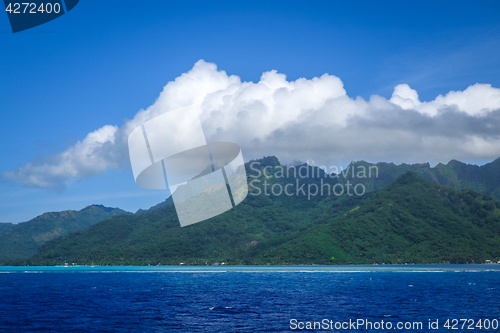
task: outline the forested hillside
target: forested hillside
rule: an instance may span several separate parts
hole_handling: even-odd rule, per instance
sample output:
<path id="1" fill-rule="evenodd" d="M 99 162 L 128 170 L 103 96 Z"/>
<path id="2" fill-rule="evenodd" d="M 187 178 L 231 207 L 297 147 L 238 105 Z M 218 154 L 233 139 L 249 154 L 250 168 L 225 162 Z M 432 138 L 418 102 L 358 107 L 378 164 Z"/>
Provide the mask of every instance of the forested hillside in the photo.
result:
<path id="1" fill-rule="evenodd" d="M 344 186 L 349 177 L 327 177 L 311 166 L 308 179 L 291 173 L 276 177 L 283 168 L 275 157 L 266 157 L 252 167 L 247 163 L 249 194 L 243 202 L 230 211 L 206 221 L 182 228 L 170 199 L 149 211 L 143 211 L 139 214 L 114 216 L 90 227 L 53 240 L 41 246 L 39 252 L 29 260 L 17 262 L 32 264 L 61 264 L 66 261 L 81 264 L 190 264 L 202 265 L 220 262 L 236 264 L 333 264 L 475 262 L 500 259 L 500 204 L 491 197 L 468 189 L 458 190 L 426 180 L 412 171 L 407 171 L 384 187 L 374 186 L 363 195 L 334 194 L 312 195 L 296 191 L 298 186 L 304 185 L 304 189 L 330 185 Z M 275 195 L 271 190 L 288 185 L 293 183 L 294 195 Z M 368 187 L 381 179 L 351 179 L 353 184 L 363 182 Z M 455 187 L 466 186 L 462 173 L 461 181 L 453 183 Z M 389 173 L 386 169 L 379 172 L 379 177 Z M 429 170 L 424 164 L 422 170 Z"/>
<path id="2" fill-rule="evenodd" d="M 40 245 L 52 239 L 66 235 L 72 232 L 92 226 L 96 223 L 115 215 L 124 214 L 128 213 L 118 208 L 111 208 L 100 205 L 91 205 L 79 211 L 68 211 L 45 213 L 27 222 L 16 224 L 4 231 L 0 231 L 0 259 L 25 258 L 29 257 L 36 253 Z"/>

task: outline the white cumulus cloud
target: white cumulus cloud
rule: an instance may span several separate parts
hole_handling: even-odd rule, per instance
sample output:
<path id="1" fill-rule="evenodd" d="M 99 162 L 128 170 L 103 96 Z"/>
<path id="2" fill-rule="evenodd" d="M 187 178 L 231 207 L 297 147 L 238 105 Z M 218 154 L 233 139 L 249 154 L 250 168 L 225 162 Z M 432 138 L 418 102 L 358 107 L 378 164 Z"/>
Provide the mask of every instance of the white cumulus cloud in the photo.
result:
<path id="1" fill-rule="evenodd" d="M 140 111 L 122 126 L 106 125 L 89 134 L 83 139 L 59 154 L 37 157 L 17 169 L 3 172 L 2 181 L 15 182 L 34 187 L 63 188 L 68 180 L 76 178 L 88 178 L 111 169 L 129 166 L 127 143 L 128 134 L 146 120 L 184 106 L 193 105 L 197 108 L 208 141 L 227 141 L 239 144 L 246 159 L 259 158 L 265 155 L 277 155 L 282 163 L 312 160 L 317 164 L 327 166 L 352 160 L 407 162 L 446 162 L 451 159 L 497 158 L 500 154 L 500 90 L 488 84 L 473 84 L 463 91 L 452 91 L 429 102 L 421 102 L 417 92 L 406 84 L 397 85 L 390 99 L 374 95 L 368 100 L 348 95 L 340 78 L 327 74 L 310 79 L 302 78 L 289 82 L 284 75 L 273 70 L 263 73 L 259 82 L 242 82 L 238 76 L 228 75 L 214 64 L 200 60 L 188 71 L 166 85 L 156 101 L 148 108 Z"/>

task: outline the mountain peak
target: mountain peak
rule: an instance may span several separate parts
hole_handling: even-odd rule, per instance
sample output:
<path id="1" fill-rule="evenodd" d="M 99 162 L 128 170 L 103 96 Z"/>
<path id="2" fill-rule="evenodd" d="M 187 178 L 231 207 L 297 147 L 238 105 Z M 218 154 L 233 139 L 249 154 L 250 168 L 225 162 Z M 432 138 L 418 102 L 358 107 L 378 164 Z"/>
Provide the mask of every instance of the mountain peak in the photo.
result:
<path id="1" fill-rule="evenodd" d="M 107 207 L 101 204 L 92 204 L 80 210 L 81 211 L 90 210 L 88 209 L 96 208 L 100 209 L 106 212 L 110 212 L 117 208 Z"/>
<path id="2" fill-rule="evenodd" d="M 73 232 L 88 228 L 97 223 L 113 216 L 123 214 L 128 215 L 130 214 L 118 208 L 112 208 L 101 205 L 90 205 L 79 211 L 69 210 L 58 212 L 51 212 L 45 213 L 27 222 L 20 223 L 12 226 L 0 234 L 0 259 L 26 258 L 34 254 L 38 250 L 38 246 L 57 237 L 64 236 Z"/>
<path id="3" fill-rule="evenodd" d="M 277 166 L 281 166 L 281 165 L 277 157 L 275 156 L 266 156 L 260 159 L 254 160 L 247 162 L 250 164 L 254 162 L 259 162 L 261 167 L 262 166 L 265 167 L 265 166 L 269 166 L 273 167 Z"/>
<path id="4" fill-rule="evenodd" d="M 451 160 L 445 165 L 450 166 L 459 166 L 466 165 L 466 164 L 457 160 L 453 159 Z"/>

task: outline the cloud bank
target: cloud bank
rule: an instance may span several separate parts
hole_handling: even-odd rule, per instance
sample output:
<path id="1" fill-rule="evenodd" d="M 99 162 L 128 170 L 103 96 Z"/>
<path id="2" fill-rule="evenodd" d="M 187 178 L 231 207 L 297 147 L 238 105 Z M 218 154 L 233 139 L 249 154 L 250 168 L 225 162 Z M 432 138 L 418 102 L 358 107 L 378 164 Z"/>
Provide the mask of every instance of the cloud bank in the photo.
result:
<path id="1" fill-rule="evenodd" d="M 406 84 L 396 86 L 390 100 L 374 94 L 368 99 L 348 96 L 339 77 L 327 74 L 310 79 L 301 78 L 294 81 L 287 81 L 286 76 L 273 70 L 263 73 L 259 82 L 242 82 L 238 76 L 228 75 L 214 64 L 199 60 L 192 69 L 166 84 L 156 101 L 148 108 L 139 112 L 121 126 L 106 125 L 90 133 L 83 139 L 59 154 L 35 157 L 23 166 L 1 173 L 2 181 L 20 183 L 30 187 L 63 188 L 68 181 L 77 178 L 88 178 L 111 169 L 130 167 L 127 145 L 128 134 L 136 127 L 155 116 L 189 105 L 197 107 L 207 141 L 225 141 L 237 143 L 241 147 L 246 160 L 276 154 L 284 164 L 296 161 L 313 161 L 317 165 L 332 166 L 352 160 L 384 161 L 400 163 L 428 162 L 432 164 L 457 159 L 461 160 L 481 158 L 492 159 L 500 156 L 500 90 L 488 84 L 473 84 L 463 91 L 452 91 L 427 102 L 420 101 L 418 93 Z"/>

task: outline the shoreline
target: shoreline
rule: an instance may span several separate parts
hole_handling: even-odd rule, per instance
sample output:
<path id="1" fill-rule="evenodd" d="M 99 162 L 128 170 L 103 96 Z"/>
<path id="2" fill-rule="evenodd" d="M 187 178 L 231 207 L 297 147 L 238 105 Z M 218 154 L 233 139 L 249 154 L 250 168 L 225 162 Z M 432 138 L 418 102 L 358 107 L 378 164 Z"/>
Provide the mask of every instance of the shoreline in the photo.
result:
<path id="1" fill-rule="evenodd" d="M 475 272 L 496 271 L 500 272 L 500 265 L 496 264 L 424 264 L 418 265 L 413 265 L 264 265 L 232 266 L 228 265 L 220 266 L 189 266 L 185 265 L 181 266 L 100 266 L 96 265 L 92 266 L 13 266 L 0 266 L 0 273 L 31 273 L 35 272 L 39 273 L 48 272 L 60 273 L 65 272 L 169 272 L 205 273 L 212 272 L 216 273 L 231 272 L 333 272 L 343 273 L 382 272 Z"/>

